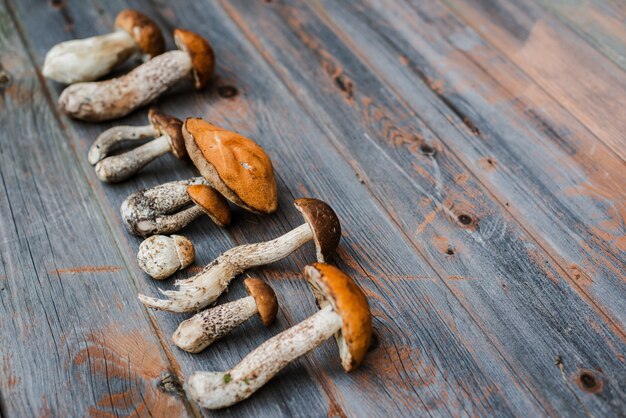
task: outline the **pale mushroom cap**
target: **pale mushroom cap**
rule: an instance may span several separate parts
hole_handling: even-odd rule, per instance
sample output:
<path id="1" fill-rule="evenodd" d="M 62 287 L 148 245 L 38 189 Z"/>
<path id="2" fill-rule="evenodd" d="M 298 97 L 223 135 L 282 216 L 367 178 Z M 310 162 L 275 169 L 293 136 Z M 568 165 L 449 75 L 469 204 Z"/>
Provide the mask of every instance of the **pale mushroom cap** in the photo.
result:
<path id="1" fill-rule="evenodd" d="M 278 309 L 278 302 L 274 291 L 268 284 L 261 280 L 256 278 L 248 278 L 244 280 L 244 285 L 248 294 L 253 297 L 256 303 L 259 315 L 264 325 L 268 326 L 275 320 Z"/>
<path id="2" fill-rule="evenodd" d="M 154 235 L 141 242 L 137 256 L 138 264 L 148 275 L 158 280 L 162 280 L 170 276 L 176 271 L 186 267 L 192 263 L 195 257 L 195 251 L 193 245 L 187 238 L 177 235 L 170 237 L 162 235 Z"/>
<path id="3" fill-rule="evenodd" d="M 294 201 L 295 206 L 309 225 L 313 233 L 314 242 L 316 246 L 318 262 L 324 262 L 328 260 L 335 251 L 339 243 L 341 236 L 341 226 L 338 217 L 332 208 L 326 203 L 320 200 L 311 198 L 301 198 Z"/>
<path id="4" fill-rule="evenodd" d="M 208 83 L 213 73 L 215 65 L 215 57 L 212 47 L 206 39 L 195 33 L 187 30 L 177 29 L 173 33 L 174 41 L 179 49 L 188 53 L 192 61 L 194 80 L 194 87 L 198 90 L 203 89 Z"/>
<path id="5" fill-rule="evenodd" d="M 231 214 L 230 207 L 226 199 L 218 192 L 213 188 L 206 185 L 199 184 L 195 185 L 191 185 L 187 187 L 187 192 L 189 196 L 195 204 L 202 208 L 205 213 L 219 226 L 223 227 L 229 225 L 231 218 Z"/>
<path id="6" fill-rule="evenodd" d="M 243 136 L 211 124 L 199 118 L 188 118 L 183 125 L 183 133 L 188 153 L 200 173 L 204 177 L 223 195 L 237 205 L 252 211 L 262 213 L 273 213 L 277 208 L 278 204 L 276 183 L 271 161 L 262 148 L 253 141 Z"/>
<path id="7" fill-rule="evenodd" d="M 124 30 L 130 34 L 135 40 L 144 53 L 151 58 L 162 53 L 165 48 L 165 42 L 160 29 L 152 20 L 143 14 L 135 10 L 129 9 L 125 9 L 116 16 L 115 23 L 115 28 Z"/>
<path id="8" fill-rule="evenodd" d="M 156 130 L 162 135 L 167 135 L 170 145 L 172 154 L 178 158 L 183 159 L 187 157 L 187 153 L 182 132 L 182 121 L 175 117 L 161 112 L 153 108 L 149 109 L 148 117 L 150 122 L 154 128 Z"/>
<path id="9" fill-rule="evenodd" d="M 304 273 L 313 290 L 319 305 L 323 307 L 330 303 L 334 310 L 342 319 L 341 331 L 336 334 L 336 338 L 338 345 L 343 368 L 347 371 L 355 369 L 362 361 L 370 345 L 372 336 L 372 320 L 368 302 L 363 292 L 352 279 L 338 268 L 324 263 L 317 263 L 305 267 Z"/>

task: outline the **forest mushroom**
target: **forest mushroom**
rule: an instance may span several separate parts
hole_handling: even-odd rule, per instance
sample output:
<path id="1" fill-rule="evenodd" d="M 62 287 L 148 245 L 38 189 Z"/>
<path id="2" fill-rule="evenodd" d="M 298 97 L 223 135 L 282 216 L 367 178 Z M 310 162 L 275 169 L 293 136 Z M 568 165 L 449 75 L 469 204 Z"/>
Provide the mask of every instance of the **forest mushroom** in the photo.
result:
<path id="1" fill-rule="evenodd" d="M 215 224 L 221 227 L 227 226 L 231 219 L 230 208 L 225 198 L 206 184 L 203 178 L 199 177 L 187 180 L 170 182 L 134 193 L 124 200 L 121 206 L 121 213 L 122 219 L 128 231 L 136 235 L 145 237 L 156 234 L 171 234 L 178 231 L 203 214 L 207 214 Z"/>
<path id="2" fill-rule="evenodd" d="M 278 308 L 277 298 L 272 288 L 260 279 L 252 278 L 244 279 L 244 285 L 249 296 L 205 310 L 182 322 L 172 336 L 172 340 L 177 347 L 192 353 L 197 353 L 203 350 L 211 344 L 224 336 L 254 315 L 258 313 L 263 325 L 268 326 L 274 321 Z"/>
<path id="3" fill-rule="evenodd" d="M 212 409 L 228 407 L 249 397 L 289 363 L 320 345 L 324 341 L 335 335 L 339 348 L 339 353 L 344 370 L 348 372 L 355 369 L 362 361 L 370 344 L 372 336 L 372 326 L 370 309 L 365 295 L 352 279 L 336 267 L 321 263 L 305 267 L 305 276 L 314 290 L 321 309 L 315 314 L 296 325 L 266 341 L 246 356 L 238 365 L 226 372 L 195 372 L 187 380 L 185 389 L 189 396 L 202 407 Z"/>
<path id="4" fill-rule="evenodd" d="M 195 250 L 192 242 L 184 236 L 176 235 L 167 236 L 161 235 L 153 235 L 143 241 L 140 245 L 137 256 L 137 261 L 142 270 L 155 279 L 162 280 L 170 276 L 177 271 L 186 268 L 194 261 L 195 255 Z"/>
<path id="5" fill-rule="evenodd" d="M 182 130 L 187 150 L 191 159 L 202 176 L 206 178 L 211 185 L 234 204 L 252 212 L 267 214 L 276 211 L 278 205 L 276 184 L 271 160 L 260 146 L 255 142 L 237 133 L 218 127 L 199 118 L 188 118 L 184 123 Z"/>
<path id="6" fill-rule="evenodd" d="M 341 235 L 341 229 L 339 221 L 333 209 L 326 203 L 316 199 L 305 198 L 295 200 L 294 204 L 303 216 L 305 223 L 276 239 L 260 243 L 240 245 L 223 253 L 200 273 L 190 278 L 175 282 L 179 290 L 160 291 L 169 299 L 159 299 L 139 294 L 139 300 L 148 307 L 175 312 L 187 312 L 199 310 L 214 302 L 226 289 L 232 279 L 247 269 L 275 262 L 285 257 L 309 241 L 313 240 L 316 246 L 317 258 L 319 262 L 324 262 L 333 254 L 339 242 Z"/>
<path id="7" fill-rule="evenodd" d="M 151 102 L 175 84 L 193 74 L 195 88 L 200 90 L 208 84 L 214 68 L 214 55 L 210 44 L 202 37 L 192 32 L 176 28 L 174 38 L 179 50 L 166 52 L 151 59 L 123 76 L 99 82 L 86 82 L 74 84 L 66 88 L 59 97 L 59 108 L 72 117 L 88 121 L 102 121 L 118 118 L 126 115 L 135 109 Z"/>
<path id="8" fill-rule="evenodd" d="M 100 136 L 92 146 L 89 153 L 90 159 L 98 159 L 95 165 L 95 170 L 99 179 L 106 182 L 119 182 L 127 179 L 153 160 L 169 152 L 179 159 L 183 159 L 187 157 L 184 141 L 181 130 L 182 122 L 174 117 L 160 112 L 151 108 L 147 115 L 157 138 L 122 154 L 111 156 L 106 156 L 111 147 L 122 138 L 116 139 L 110 135 Z M 137 127 L 141 130 L 146 127 Z"/>
<path id="9" fill-rule="evenodd" d="M 115 31 L 108 34 L 82 39 L 63 42 L 52 47 L 46 55 L 42 70 L 44 76 L 55 81 L 67 84 L 95 80 L 109 73 L 111 70 L 135 55 L 142 54 L 146 60 L 163 53 L 165 46 L 164 38 L 159 28 L 150 18 L 135 10 L 127 9 L 119 13 L 115 20 Z"/>

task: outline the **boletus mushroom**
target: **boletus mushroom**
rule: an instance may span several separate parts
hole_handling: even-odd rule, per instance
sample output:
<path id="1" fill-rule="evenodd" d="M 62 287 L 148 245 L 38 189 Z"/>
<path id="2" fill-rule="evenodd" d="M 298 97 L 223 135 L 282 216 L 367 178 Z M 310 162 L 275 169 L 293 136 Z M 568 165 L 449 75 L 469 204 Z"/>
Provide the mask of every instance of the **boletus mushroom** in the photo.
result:
<path id="1" fill-rule="evenodd" d="M 196 311 L 207 306 L 216 300 L 226 289 L 232 279 L 247 269 L 271 263 L 284 258 L 303 245 L 311 240 L 315 243 L 318 262 L 324 262 L 333 254 L 339 242 L 341 235 L 341 229 L 339 221 L 333 209 L 323 201 L 307 198 L 294 200 L 294 204 L 301 213 L 305 221 L 302 225 L 283 235 L 273 240 L 260 243 L 240 245 L 223 253 L 200 273 L 190 278 L 176 282 L 178 290 L 160 291 L 169 299 L 158 299 L 139 294 L 139 300 L 148 307 L 175 312 L 185 312 Z"/>
<path id="2" fill-rule="evenodd" d="M 313 289 L 321 309 L 307 319 L 266 341 L 250 353 L 235 367 L 225 372 L 195 372 L 188 379 L 185 385 L 185 389 L 189 396 L 204 408 L 217 409 L 233 405 L 249 397 L 289 363 L 317 347 L 326 340 L 335 335 L 339 348 L 339 353 L 344 370 L 348 372 L 355 369 L 362 361 L 370 345 L 372 334 L 371 314 L 367 300 L 362 291 L 350 277 L 337 268 L 324 263 L 318 263 L 305 267 L 304 273 Z"/>
<path id="3" fill-rule="evenodd" d="M 59 107 L 71 117 L 88 121 L 102 121 L 114 119 L 124 116 L 136 109 L 153 101 L 172 86 L 193 74 L 195 89 L 200 90 L 207 86 L 214 69 L 214 55 L 210 44 L 202 37 L 190 31 L 175 29 L 174 38 L 179 50 L 166 52 L 153 58 L 122 76 L 105 81 L 76 83 L 66 88 L 59 98 Z"/>
<path id="4" fill-rule="evenodd" d="M 142 270 L 155 279 L 162 280 L 170 276 L 177 271 L 186 268 L 194 261 L 195 255 L 195 250 L 192 242 L 184 236 L 176 235 L 169 236 L 159 235 L 153 235 L 143 241 L 140 245 L 137 256 L 137 261 Z"/>
<path id="5" fill-rule="evenodd" d="M 149 18 L 136 10 L 127 9 L 119 13 L 115 20 L 115 31 L 108 34 L 82 39 L 63 42 L 52 47 L 46 55 L 42 70 L 44 76 L 55 81 L 67 84 L 95 80 L 107 74 L 113 69 L 133 56 L 141 54 L 145 61 L 164 52 L 165 44 L 160 28 Z"/>
<path id="6" fill-rule="evenodd" d="M 169 182 L 152 188 L 139 191 L 129 196 L 122 204 L 120 209 L 122 220 L 129 232 L 144 237 L 157 234 L 171 234 L 178 231 L 203 214 L 207 214 L 215 224 L 223 228 L 230 223 L 231 217 L 230 207 L 226 199 L 214 189 L 207 185 L 205 180 L 201 177 L 186 180 Z"/>
<path id="7" fill-rule="evenodd" d="M 148 116 L 155 139 L 124 153 L 112 156 L 106 156 L 111 148 L 117 143 L 125 139 L 118 134 L 123 133 L 130 135 L 134 132 L 146 132 L 150 131 L 145 126 L 122 130 L 117 127 L 112 128 L 104 132 L 94 143 L 90 149 L 88 157 L 91 163 L 95 165 L 95 170 L 99 179 L 106 182 L 118 182 L 126 180 L 143 168 L 147 164 L 170 151 L 177 159 L 183 159 L 187 157 L 184 141 L 181 130 L 182 122 L 176 118 L 153 109 L 149 109 Z"/>
<path id="8" fill-rule="evenodd" d="M 260 146 L 249 138 L 231 131 L 218 127 L 199 118 L 187 118 L 182 129 L 186 147 L 192 161 L 202 176 L 206 178 L 209 184 L 237 206 L 256 213 L 268 214 L 276 211 L 278 205 L 276 184 L 271 160 Z"/>
<path id="9" fill-rule="evenodd" d="M 272 288 L 260 279 L 254 278 L 248 278 L 244 280 L 244 285 L 249 296 L 205 310 L 182 322 L 172 336 L 172 340 L 176 346 L 188 352 L 197 353 L 203 350 L 217 340 L 221 338 L 250 318 L 255 314 L 259 315 L 263 325 L 268 326 L 274 321 L 278 310 L 278 304 L 276 296 Z"/>

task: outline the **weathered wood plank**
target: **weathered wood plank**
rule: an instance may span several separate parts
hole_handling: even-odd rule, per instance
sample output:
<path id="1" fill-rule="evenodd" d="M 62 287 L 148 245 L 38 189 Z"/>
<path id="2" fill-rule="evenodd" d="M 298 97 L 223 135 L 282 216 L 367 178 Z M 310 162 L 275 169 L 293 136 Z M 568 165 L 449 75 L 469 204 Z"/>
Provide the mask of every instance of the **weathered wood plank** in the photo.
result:
<path id="1" fill-rule="evenodd" d="M 0 410 L 4 416 L 73 416 L 104 415 L 112 413 L 163 416 L 182 416 L 188 414 L 183 401 L 173 390 L 169 394 L 160 383 L 164 374 L 173 374 L 177 366 L 168 360 L 144 312 L 134 301 L 135 288 L 129 278 L 129 271 L 115 243 L 80 169 L 74 162 L 74 155 L 48 106 L 48 101 L 3 1 L 0 5 L 0 127 L 0 294 Z"/>
<path id="2" fill-rule="evenodd" d="M 458 255 L 467 254 L 476 264 L 463 260 L 455 262 L 461 277 L 519 277 L 521 286 L 512 289 L 508 280 L 503 279 L 507 301 L 497 301 L 498 308 L 486 315 L 476 311 L 492 333 L 498 327 L 494 320 L 511 319 L 511 324 L 499 334 L 506 352 L 517 352 L 528 340 L 519 340 L 516 350 L 509 334 L 510 330 L 524 322 L 535 325 L 543 322 L 542 330 L 550 335 L 542 343 L 545 351 L 562 350 L 562 329 L 548 325 L 557 316 L 566 323 L 578 322 L 577 326 L 596 334 L 588 322 L 577 320 L 578 314 L 563 316 L 564 304 L 577 299 L 559 267 L 544 267 L 547 255 L 517 228 L 511 218 L 479 190 L 480 186 L 459 169 L 459 164 L 440 146 L 432 163 L 419 154 L 417 136 L 430 143 L 437 138 L 428 128 L 412 121 L 413 114 L 367 71 L 353 54 L 303 6 L 278 3 L 262 6 L 239 2 L 221 2 L 233 18 L 318 121 L 338 142 L 337 146 L 355 159 L 354 165 L 361 168 L 364 181 L 379 194 L 380 201 L 387 202 L 406 231 L 416 230 L 415 220 L 421 218 L 414 202 L 422 197 L 428 199 L 426 207 L 434 201 L 434 206 L 417 229 L 433 247 L 424 249 L 437 265 L 445 265 L 447 274 L 454 274 L 447 252 L 449 241 L 457 240 L 462 250 Z M 437 219 L 444 213 L 457 217 L 467 211 L 481 220 L 473 226 L 481 240 L 478 245 Z M 484 300 L 485 283 L 479 283 L 480 290 L 469 284 L 456 293 L 469 307 L 480 306 L 482 311 L 495 302 Z M 528 306 L 529 292 L 527 279 L 539 280 L 534 296 L 551 307 L 550 319 L 540 319 L 545 313 L 535 312 Z M 540 388 L 547 380 L 533 378 L 541 370 L 553 367 L 551 361 L 531 366 L 526 360 L 519 362 L 525 381 L 533 381 Z M 607 342 L 602 351 L 615 357 L 620 353 L 611 348 L 614 343 L 623 346 L 620 337 L 607 328 L 598 336 Z M 579 350 L 586 351 L 587 361 L 596 362 L 595 350 L 586 348 L 583 340 L 570 341 L 573 358 L 579 358 Z M 392 161 L 376 164 L 385 154 L 415 181 L 412 185 L 400 176 L 390 175 Z M 610 411 L 610 400 L 587 400 L 589 407 Z M 563 394 L 576 398 L 570 391 L 580 391 L 574 380 L 564 383 Z M 620 396 L 619 383 L 623 370 L 612 377 L 615 391 L 608 396 Z M 557 367 L 550 379 L 559 383 L 563 378 Z M 575 305 L 592 314 L 593 309 L 578 301 Z M 563 408 L 562 400 L 555 395 L 550 401 Z M 407 203 L 406 193 L 419 193 Z M 494 285 L 488 294 L 503 292 Z M 542 295 L 550 287 L 553 295 Z M 377 145 L 370 144 L 372 138 L 378 139 Z M 506 314 L 499 310 L 508 304 Z M 543 395 L 547 392 L 545 388 L 537 391 Z M 361 27 L 358 33 L 363 34 L 367 30 Z M 332 3 L 338 7 L 347 3 Z M 500 271 L 502 263 L 509 265 Z M 614 358 L 614 367 L 620 363 Z M 518 262 L 519 271 L 513 267 Z"/>
<path id="3" fill-rule="evenodd" d="M 562 22 L 594 48 L 602 53 L 626 71 L 626 27 L 624 23 L 626 19 L 626 7 L 611 3 L 607 1 L 591 0 L 534 0 L 546 10 L 552 13 Z"/>
<path id="4" fill-rule="evenodd" d="M 626 105 L 626 82 L 622 70 L 600 53 L 583 42 L 568 29 L 530 2 L 516 4 L 507 0 L 484 2 L 480 0 L 446 0 L 461 18 L 487 41 L 498 49 L 501 54 L 513 62 L 604 142 L 625 161 L 626 157 L 623 134 L 626 129 L 626 119 L 614 115 L 621 115 Z"/>

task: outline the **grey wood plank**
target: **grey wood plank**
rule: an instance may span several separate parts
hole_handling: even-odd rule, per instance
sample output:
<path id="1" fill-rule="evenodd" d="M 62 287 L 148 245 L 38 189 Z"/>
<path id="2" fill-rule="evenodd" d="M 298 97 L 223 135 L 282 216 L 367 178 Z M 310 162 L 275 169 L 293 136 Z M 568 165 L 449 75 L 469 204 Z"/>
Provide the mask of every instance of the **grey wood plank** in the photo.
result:
<path id="1" fill-rule="evenodd" d="M 80 169 L 74 163 L 74 155 L 48 106 L 47 99 L 3 1 L 0 5 L 0 71 L 3 75 L 0 92 L 0 280 L 0 413 L 8 417 L 56 415 L 61 416 L 84 416 L 100 413 L 185 416 L 188 412 L 184 402 L 177 394 L 159 389 L 160 380 L 176 368 L 167 358 L 144 312 L 134 301 L 135 289 L 125 264 Z"/>
<path id="2" fill-rule="evenodd" d="M 620 349 L 623 345 L 618 332 L 616 336 L 608 326 L 594 337 L 594 324 L 579 320 L 577 312 L 566 318 L 562 313 L 573 303 L 602 322 L 603 318 L 594 313 L 593 303 L 585 306 L 557 267 L 543 265 L 550 257 L 520 230 L 515 221 L 485 194 L 476 188 L 481 188 L 459 168 L 458 162 L 447 154 L 448 149 L 437 147 L 436 162 L 420 164 L 424 157 L 419 155 L 416 136 L 428 143 L 436 139 L 432 132 L 412 120 L 412 111 L 393 99 L 394 93 L 381 84 L 334 35 L 323 29 L 324 24 L 315 18 L 305 6 L 275 2 L 270 5 L 251 5 L 244 2 L 222 2 L 231 15 L 266 58 L 321 124 L 336 135 L 331 135 L 362 170 L 362 178 L 379 193 L 381 201 L 387 202 L 407 231 L 416 229 L 414 219 L 419 219 L 414 198 L 402 197 L 410 190 L 423 188 L 428 190 L 426 197 L 436 201 L 444 207 L 454 204 L 449 210 L 455 217 L 464 210 L 471 210 L 480 220 L 476 228 L 482 242 L 474 243 L 460 235 L 455 236 L 444 222 L 430 220 L 425 232 L 417 228 L 431 248 L 423 250 L 446 266 L 446 274 L 454 274 L 447 259 L 448 242 L 458 238 L 459 245 L 471 260 L 458 275 L 462 277 L 502 277 L 507 301 L 497 301 L 498 310 L 485 315 L 477 312 L 492 332 L 507 317 L 513 321 L 502 330 L 504 351 L 510 352 L 525 346 L 528 341 L 522 338 L 515 344 L 509 335 L 510 329 L 525 321 L 532 324 L 528 334 L 540 337 L 535 326 L 542 321 L 541 331 L 550 335 L 544 343 L 546 351 L 562 350 L 563 327 L 550 326 L 555 317 L 590 333 L 587 337 L 603 339 L 604 348 L 599 350 L 614 358 L 610 361 L 617 369 L 612 379 L 614 391 L 606 399 L 586 399 L 589 408 L 610 413 L 613 395 L 620 399 L 623 368 L 619 367 Z M 495 282 L 488 291 L 483 282 L 474 286 L 468 285 L 458 294 L 472 306 L 480 305 L 482 309 L 493 304 L 492 294 L 497 292 Z M 525 380 L 533 380 L 539 370 L 548 370 L 550 382 L 562 382 L 560 369 L 551 369 L 552 361 L 531 365 L 524 359 L 519 364 Z M 574 378 L 563 383 L 562 394 L 549 394 L 557 409 L 565 407 L 582 392 Z M 586 346 L 587 336 L 570 342 L 572 358 L 579 358 L 582 351 L 590 365 L 596 362 L 596 350 Z M 530 305 L 541 299 L 552 313 L 542 320 L 546 312 L 530 312 L 528 280 L 532 277 L 537 286 Z M 413 184 L 389 173 L 392 161 L 403 167 L 407 177 L 415 179 Z M 545 379 L 535 379 L 540 394 L 548 394 Z M 369 39 L 370 48 L 363 47 L 363 56 L 376 58 Z M 509 281 L 512 277 L 519 277 L 521 286 L 512 290 Z M 443 211 L 432 210 L 423 219 L 442 216 Z M 616 301 L 622 302 L 620 287 L 612 287 Z M 383 158 L 382 147 L 391 157 L 389 162 L 375 163 Z M 366 138 L 381 138 L 377 145 L 368 145 Z M 579 365 L 570 363 L 572 376 L 577 376 Z M 443 186 L 438 197 L 436 180 L 438 176 Z M 355 33 L 364 34 L 368 28 L 360 27 Z M 491 300 L 485 302 L 483 292 L 489 293 Z M 405 85 L 402 92 L 410 92 L 412 87 Z M 518 271 L 508 269 L 520 262 Z M 337 7 L 348 3 L 331 3 Z M 598 297 L 599 302 L 607 303 L 602 297 Z M 617 316 L 623 311 L 616 309 Z"/>

